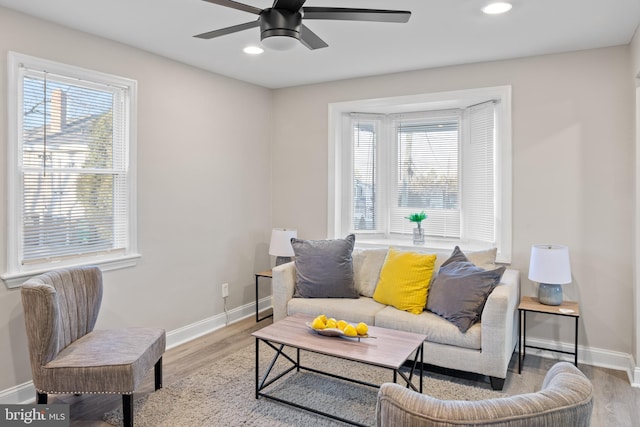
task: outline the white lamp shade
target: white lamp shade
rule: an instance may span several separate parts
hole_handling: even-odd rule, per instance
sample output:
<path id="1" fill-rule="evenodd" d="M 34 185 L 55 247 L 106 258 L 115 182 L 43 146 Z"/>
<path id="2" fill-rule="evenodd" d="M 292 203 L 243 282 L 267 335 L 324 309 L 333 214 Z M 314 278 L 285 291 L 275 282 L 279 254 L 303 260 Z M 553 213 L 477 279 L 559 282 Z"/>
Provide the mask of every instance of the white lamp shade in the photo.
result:
<path id="1" fill-rule="evenodd" d="M 567 246 L 542 244 L 544 245 L 532 245 L 528 278 L 535 282 L 549 284 L 567 284 L 572 281 L 570 264 L 569 251 Z"/>
<path id="2" fill-rule="evenodd" d="M 294 253 L 293 249 L 291 245 L 291 238 L 297 238 L 297 230 L 281 229 L 273 229 L 272 231 L 269 249 L 269 254 L 274 256 L 283 257 L 293 257 Z"/>

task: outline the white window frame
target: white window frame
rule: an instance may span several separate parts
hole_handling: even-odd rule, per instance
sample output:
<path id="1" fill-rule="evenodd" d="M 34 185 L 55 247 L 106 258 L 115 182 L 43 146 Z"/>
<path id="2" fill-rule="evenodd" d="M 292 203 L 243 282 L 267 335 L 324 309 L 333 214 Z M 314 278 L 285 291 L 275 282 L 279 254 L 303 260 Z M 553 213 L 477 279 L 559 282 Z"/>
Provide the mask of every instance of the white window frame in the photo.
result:
<path id="1" fill-rule="evenodd" d="M 98 265 L 103 271 L 134 266 L 140 257 L 137 248 L 137 229 L 136 188 L 137 82 L 134 80 L 56 62 L 14 52 L 8 52 L 8 79 L 7 110 L 8 114 L 7 161 L 6 169 L 7 173 L 7 261 L 6 272 L 0 276 L 9 288 L 17 287 L 30 277 L 57 268 L 87 265 Z M 20 67 L 44 71 L 69 78 L 126 88 L 126 94 L 124 102 L 125 117 L 128 122 L 125 126 L 125 142 L 127 149 L 127 199 L 128 245 L 123 252 L 79 257 L 24 265 L 20 262 L 21 254 L 21 240 L 20 235 L 22 228 L 22 183 L 19 164 L 20 158 L 22 100 L 21 94 Z"/>
<path id="2" fill-rule="evenodd" d="M 344 194 L 343 179 L 349 179 L 349 166 L 345 157 L 342 142 L 345 134 L 343 114 L 356 111 L 360 113 L 387 114 L 463 108 L 491 100 L 496 101 L 496 137 L 495 168 L 496 190 L 496 245 L 498 250 L 496 262 L 510 263 L 512 254 L 512 148 L 511 125 L 511 85 L 501 86 L 385 98 L 358 100 L 329 104 L 328 167 L 328 209 L 327 234 L 329 238 L 344 237 L 349 231 L 343 226 L 342 213 L 343 208 L 347 208 L 350 201 L 350 194 Z M 356 240 L 356 246 L 367 247 L 393 246 L 425 250 L 449 250 L 460 244 L 466 250 L 484 249 L 484 247 L 454 239 L 427 240 L 424 246 L 415 247 L 410 240 L 395 240 L 379 236 L 369 239 L 362 237 Z M 380 191 L 385 191 L 382 181 Z"/>

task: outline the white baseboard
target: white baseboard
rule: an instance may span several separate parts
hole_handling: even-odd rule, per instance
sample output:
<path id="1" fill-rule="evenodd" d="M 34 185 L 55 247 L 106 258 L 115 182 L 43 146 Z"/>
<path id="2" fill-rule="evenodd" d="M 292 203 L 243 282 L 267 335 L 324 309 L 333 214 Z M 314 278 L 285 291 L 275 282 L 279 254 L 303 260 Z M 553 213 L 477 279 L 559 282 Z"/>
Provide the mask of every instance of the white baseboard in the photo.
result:
<path id="1" fill-rule="evenodd" d="M 237 322 L 248 317 L 255 316 L 255 303 L 248 304 L 234 308 L 226 312 L 202 320 L 171 331 L 167 333 L 167 350 L 179 345 L 183 344 L 219 329 L 229 324 Z M 267 309 L 271 307 L 271 297 L 267 297 L 259 300 L 258 305 L 260 311 Z"/>
<path id="2" fill-rule="evenodd" d="M 636 387 L 640 387 L 640 367 L 636 367 L 633 358 L 630 354 L 612 351 L 598 348 L 586 347 L 578 345 L 578 362 L 589 365 L 623 371 L 627 373 L 631 386 Z M 532 345 L 538 347 L 543 347 L 555 350 L 570 352 L 574 351 L 574 343 L 562 343 L 532 338 L 527 338 L 527 345 Z M 552 351 L 527 348 L 525 353 L 542 357 L 568 361 L 573 363 L 575 357 L 569 354 L 557 353 Z"/>
<path id="3" fill-rule="evenodd" d="M 34 403 L 35 399 L 36 391 L 32 381 L 24 383 L 2 391 L 0 391 L 0 404 L 25 404 Z"/>
<path id="4" fill-rule="evenodd" d="M 633 374 L 630 379 L 632 387 L 639 388 L 640 388 L 640 367 L 633 365 L 632 365 L 629 371 L 633 373 Z"/>
<path id="5" fill-rule="evenodd" d="M 250 303 L 171 331 L 167 333 L 167 349 L 173 348 L 245 318 L 255 316 L 255 303 Z M 636 366 L 633 357 L 629 354 L 588 347 L 578 346 L 578 359 L 580 363 L 627 372 L 631 386 L 640 388 L 640 366 Z M 31 381 L 0 391 L 0 404 L 20 404 L 33 403 L 35 399 L 35 391 L 34 384 Z M 573 351 L 573 343 L 560 343 L 532 338 L 527 338 L 527 344 L 542 347 L 566 351 Z M 527 354 L 548 358 L 560 359 L 573 362 L 573 356 L 549 351 L 527 348 Z M 271 307 L 271 298 L 267 297 L 260 300 L 258 304 L 259 310 L 262 311 Z"/>

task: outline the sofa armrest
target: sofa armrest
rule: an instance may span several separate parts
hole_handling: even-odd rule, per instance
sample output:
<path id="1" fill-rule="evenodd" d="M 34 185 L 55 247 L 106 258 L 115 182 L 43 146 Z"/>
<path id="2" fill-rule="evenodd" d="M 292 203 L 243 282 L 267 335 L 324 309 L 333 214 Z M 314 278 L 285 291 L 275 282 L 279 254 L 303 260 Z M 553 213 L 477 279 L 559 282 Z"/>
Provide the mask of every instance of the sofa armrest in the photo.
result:
<path id="1" fill-rule="evenodd" d="M 295 262 L 290 262 L 274 267 L 272 270 L 272 295 L 273 317 L 273 322 L 284 319 L 288 315 L 287 310 L 288 301 L 293 297 L 296 280 L 296 275 Z"/>
<path id="2" fill-rule="evenodd" d="M 519 300 L 520 274 L 518 270 L 508 269 L 504 273 L 500 283 L 488 297 L 482 313 L 481 322 L 481 349 L 488 357 L 484 359 L 491 363 L 488 375 L 505 379 L 508 366 L 518 339 L 517 320 L 517 308 Z"/>

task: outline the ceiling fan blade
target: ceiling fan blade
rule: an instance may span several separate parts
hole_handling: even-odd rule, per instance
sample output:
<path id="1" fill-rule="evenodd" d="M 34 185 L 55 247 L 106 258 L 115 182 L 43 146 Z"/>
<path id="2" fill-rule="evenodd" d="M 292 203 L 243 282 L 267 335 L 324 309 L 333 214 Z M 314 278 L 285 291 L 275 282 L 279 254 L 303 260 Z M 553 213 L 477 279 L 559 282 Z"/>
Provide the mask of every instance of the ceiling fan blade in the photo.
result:
<path id="1" fill-rule="evenodd" d="M 302 7 L 306 0 L 275 0 L 272 7 L 274 9 L 284 9 L 288 10 L 292 12 L 298 12 Z"/>
<path id="2" fill-rule="evenodd" d="M 254 21 L 225 28 L 203 33 L 193 36 L 194 37 L 204 39 L 210 39 L 221 36 L 241 31 L 243 30 L 260 26 L 260 20 Z"/>
<path id="3" fill-rule="evenodd" d="M 327 7 L 303 7 L 303 19 L 342 20 L 365 21 L 384 22 L 407 23 L 411 15 L 410 11 L 385 10 L 371 9 L 337 8 Z"/>
<path id="4" fill-rule="evenodd" d="M 300 41 L 303 45 L 312 50 L 323 48 L 329 45 L 325 42 L 318 36 L 306 26 L 302 23 L 301 28 L 300 37 Z"/>
<path id="5" fill-rule="evenodd" d="M 247 12 L 259 15 L 263 10 L 255 7 L 230 0 L 202 0 L 204 1 L 215 4 Z"/>

